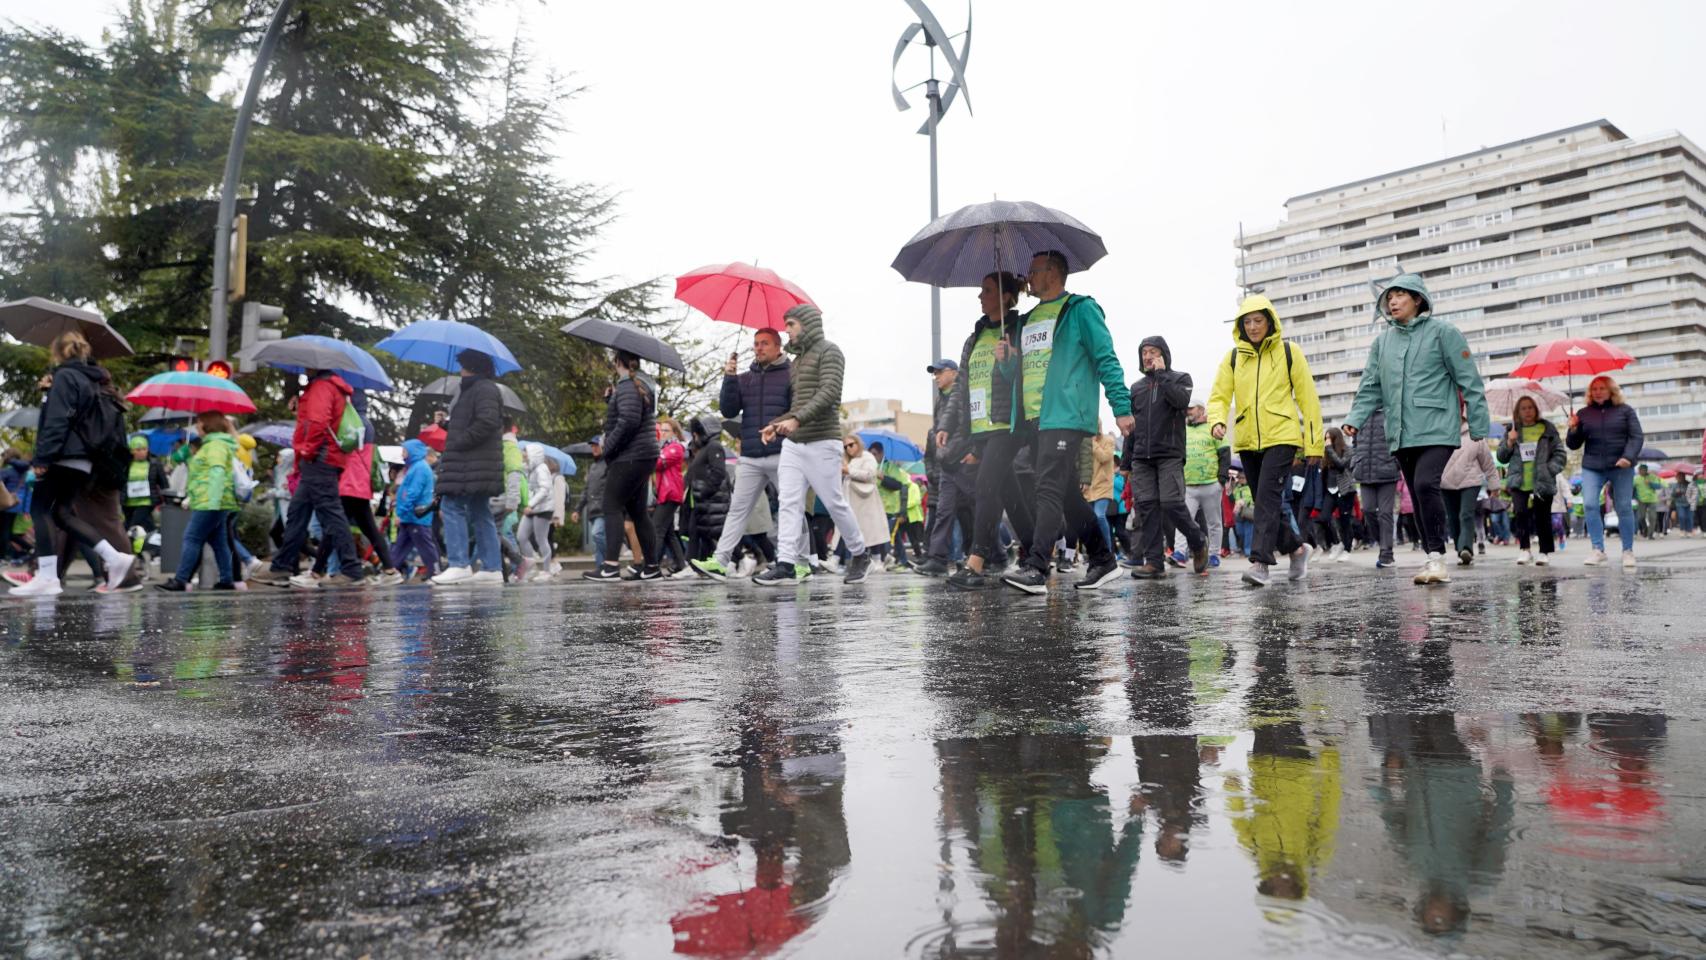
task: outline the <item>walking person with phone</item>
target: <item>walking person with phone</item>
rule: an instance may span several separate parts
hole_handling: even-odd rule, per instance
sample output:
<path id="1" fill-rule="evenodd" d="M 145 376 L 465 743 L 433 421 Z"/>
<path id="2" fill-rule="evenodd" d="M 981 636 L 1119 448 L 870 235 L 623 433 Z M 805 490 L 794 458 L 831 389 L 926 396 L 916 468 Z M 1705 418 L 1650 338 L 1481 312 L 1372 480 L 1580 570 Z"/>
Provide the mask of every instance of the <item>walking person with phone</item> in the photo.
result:
<path id="1" fill-rule="evenodd" d="M 688 561 L 699 576 L 718 582 L 726 581 L 733 568 L 734 554 L 746 532 L 754 509 L 768 510 L 767 486 L 778 486 L 783 440 L 778 437 L 767 442 L 762 435 L 767 424 L 787 411 L 792 403 L 791 364 L 783 349 L 782 335 L 776 330 L 758 329 L 752 340 L 753 361 L 745 372 L 740 371 L 738 353 L 731 353 L 725 363 L 718 408 L 723 418 L 739 417 L 739 461 L 735 468 L 734 485 L 713 555 Z"/>

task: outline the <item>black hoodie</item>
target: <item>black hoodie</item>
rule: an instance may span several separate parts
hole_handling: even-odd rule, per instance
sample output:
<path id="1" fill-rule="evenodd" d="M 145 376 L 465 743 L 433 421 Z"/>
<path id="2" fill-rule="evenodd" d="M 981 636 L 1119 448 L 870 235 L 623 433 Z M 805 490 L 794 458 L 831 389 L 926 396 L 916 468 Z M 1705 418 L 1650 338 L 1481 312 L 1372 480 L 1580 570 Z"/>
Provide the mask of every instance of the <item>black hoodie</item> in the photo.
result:
<path id="1" fill-rule="evenodd" d="M 1122 467 L 1128 467 L 1133 459 L 1184 458 L 1186 453 L 1185 440 L 1186 410 L 1189 405 L 1193 382 L 1189 374 L 1171 369 L 1171 352 L 1162 337 L 1154 336 L 1144 339 L 1139 347 L 1155 346 L 1162 354 L 1165 368 L 1158 371 L 1144 370 L 1142 378 L 1132 383 L 1130 388 L 1132 413 L 1135 423 L 1132 433 L 1127 437 L 1122 458 Z"/>
<path id="2" fill-rule="evenodd" d="M 100 391 L 110 388 L 110 375 L 98 365 L 77 359 L 70 359 L 54 368 L 51 386 L 42 405 L 33 457 L 34 465 L 45 465 L 60 461 L 91 458 L 91 452 L 77 424 L 93 410 Z"/>

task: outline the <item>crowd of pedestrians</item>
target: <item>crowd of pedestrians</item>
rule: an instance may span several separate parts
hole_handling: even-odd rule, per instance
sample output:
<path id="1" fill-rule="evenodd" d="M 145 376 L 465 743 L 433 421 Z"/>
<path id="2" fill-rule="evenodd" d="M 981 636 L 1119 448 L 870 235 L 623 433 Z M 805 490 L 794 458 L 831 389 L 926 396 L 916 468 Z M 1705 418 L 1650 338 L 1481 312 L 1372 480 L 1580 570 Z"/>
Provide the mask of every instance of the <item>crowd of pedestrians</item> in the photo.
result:
<path id="1" fill-rule="evenodd" d="M 1067 258 L 1045 250 L 1024 276 L 991 272 L 960 353 L 928 365 L 934 406 L 922 464 L 906 466 L 841 422 L 844 356 L 809 303 L 787 311 L 784 330 L 757 330 L 748 367 L 729 357 L 714 410 L 680 421 L 658 413 L 658 387 L 636 354 L 613 350 L 604 420 L 573 504 L 561 467 L 540 445 L 519 443 L 488 354 L 464 350 L 456 399 L 389 464 L 380 459 L 366 395 L 333 371 L 311 369 L 293 402 L 295 426 L 266 483 L 256 482 L 255 442 L 220 413 L 199 414 L 188 438 L 167 457 L 151 457 L 146 438 L 124 435 L 122 403 L 80 334 L 55 339 L 35 448 L 0 455 L 0 543 L 15 597 L 61 593 L 61 570 L 81 555 L 106 593 L 139 589 L 161 549 L 163 507 L 188 511 L 160 589 L 194 590 L 207 552 L 215 590 L 418 582 L 440 585 L 554 581 L 561 573 L 557 536 L 566 522 L 584 529 L 594 562 L 582 578 L 601 583 L 678 577 L 784 586 L 829 573 L 857 585 L 875 570 L 912 570 L 964 591 L 1004 586 L 1039 595 L 1056 582 L 1095 591 L 1123 574 L 1151 581 L 1182 567 L 1204 577 L 1239 556 L 1244 583 L 1265 588 L 1282 558 L 1288 582 L 1365 549 L 1387 570 L 1403 543 L 1424 554 L 1416 584 L 1448 584 L 1448 556 L 1468 567 L 1492 544 L 1515 543 L 1520 565 L 1548 566 L 1573 535 L 1590 541 L 1586 565 L 1606 564 L 1605 531 L 1616 530 L 1623 567 L 1634 568 L 1636 536 L 1693 535 L 1703 486 L 1688 470 L 1661 477 L 1643 462 L 1641 421 L 1611 377 L 1596 376 L 1562 430 L 1531 396 L 1518 397 L 1507 423 L 1495 423 L 1464 335 L 1434 314 L 1426 284 L 1416 274 L 1392 278 L 1375 299 L 1384 326 L 1373 344 L 1348 416 L 1324 425 L 1306 351 L 1286 339 L 1276 306 L 1260 293 L 1246 297 L 1230 320 L 1231 341 L 1204 396 L 1160 335 L 1143 339 L 1130 383 L 1098 302 L 1070 291 Z M 237 517 L 255 499 L 273 504 L 266 562 L 254 559 Z M 1106 403 L 1118 432 L 1106 433 L 1098 412 Z"/>

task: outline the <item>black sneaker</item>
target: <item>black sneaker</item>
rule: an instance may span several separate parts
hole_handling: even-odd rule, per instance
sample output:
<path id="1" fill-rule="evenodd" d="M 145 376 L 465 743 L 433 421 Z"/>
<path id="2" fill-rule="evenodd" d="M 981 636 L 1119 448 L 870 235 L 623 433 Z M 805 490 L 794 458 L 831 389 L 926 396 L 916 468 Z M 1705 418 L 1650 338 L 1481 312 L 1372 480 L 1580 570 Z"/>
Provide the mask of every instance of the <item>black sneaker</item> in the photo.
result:
<path id="1" fill-rule="evenodd" d="M 1074 584 L 1075 588 L 1079 590 L 1093 590 L 1119 577 L 1121 572 L 1117 562 L 1110 558 L 1102 563 L 1091 563 L 1086 572 L 1085 577 Z"/>
<path id="2" fill-rule="evenodd" d="M 1022 565 L 1002 578 L 1002 582 L 1014 588 L 1032 595 L 1046 594 L 1047 590 L 1048 575 L 1028 565 Z"/>
<path id="3" fill-rule="evenodd" d="M 1133 579 L 1146 580 L 1163 579 L 1166 575 L 1163 568 L 1150 563 L 1145 563 L 1131 570 L 1130 575 Z"/>
<path id="4" fill-rule="evenodd" d="M 868 551 L 849 558 L 843 583 L 851 585 L 862 583 L 867 579 L 870 562 L 870 555 Z"/>
<path id="5" fill-rule="evenodd" d="M 602 583 L 615 583 L 623 580 L 619 567 L 601 566 L 582 573 L 582 579 Z"/>
<path id="6" fill-rule="evenodd" d="M 792 585 L 797 582 L 794 565 L 778 561 L 772 564 L 752 578 L 752 582 L 760 586 L 781 586 Z"/>
<path id="7" fill-rule="evenodd" d="M 1471 549 L 1466 546 L 1458 551 L 1459 564 L 1463 566 L 1469 566 L 1474 562 L 1475 555 Z"/>
<path id="8" fill-rule="evenodd" d="M 1065 574 L 1072 572 L 1074 565 L 1073 561 L 1063 557 L 1057 561 L 1055 569 L 1057 573 Z"/>
<path id="9" fill-rule="evenodd" d="M 939 559 L 931 558 L 914 569 L 915 573 L 927 577 L 938 578 L 947 576 L 950 572 L 948 565 Z"/>
<path id="10" fill-rule="evenodd" d="M 235 591 L 237 586 L 231 581 L 220 581 L 215 583 L 212 589 L 216 591 Z"/>
<path id="11" fill-rule="evenodd" d="M 185 592 L 187 588 L 187 584 L 183 581 L 173 578 L 160 583 L 156 584 L 156 588 L 167 592 Z"/>
<path id="12" fill-rule="evenodd" d="M 995 581 L 989 575 L 975 571 L 967 567 L 962 567 L 947 578 L 947 583 L 951 588 L 967 591 L 980 591 L 988 589 Z"/>
<path id="13" fill-rule="evenodd" d="M 663 579 L 665 575 L 658 565 L 649 565 L 640 569 L 636 575 L 635 579 L 642 581 L 653 581 Z"/>

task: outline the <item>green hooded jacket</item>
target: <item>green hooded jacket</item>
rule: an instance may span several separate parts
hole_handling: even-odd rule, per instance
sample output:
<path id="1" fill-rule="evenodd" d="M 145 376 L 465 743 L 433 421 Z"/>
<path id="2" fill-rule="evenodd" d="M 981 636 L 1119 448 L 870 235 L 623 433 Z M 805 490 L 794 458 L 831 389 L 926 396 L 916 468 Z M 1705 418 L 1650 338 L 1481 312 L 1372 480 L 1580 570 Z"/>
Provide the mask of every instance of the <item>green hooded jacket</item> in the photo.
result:
<path id="1" fill-rule="evenodd" d="M 1090 297 L 1062 293 L 1067 300 L 1053 329 L 1052 350 L 1042 390 L 1040 430 L 1066 429 L 1089 435 L 1097 432 L 1099 412 L 1097 385 L 1099 381 L 1115 417 L 1130 416 L 1130 399 L 1123 369 L 1115 351 L 1102 308 Z M 1014 378 L 1014 410 L 1023 410 L 1022 382 Z"/>
<path id="2" fill-rule="evenodd" d="M 1393 279 L 1376 297 L 1376 311 L 1389 322 L 1371 347 L 1353 405 L 1344 423 L 1359 430 L 1378 407 L 1386 411 L 1386 432 L 1390 450 L 1428 446 L 1460 446 L 1460 402 L 1465 405 L 1471 438 L 1482 441 L 1489 433 L 1489 413 L 1481 379 L 1464 336 L 1453 324 L 1433 317 L 1431 298 L 1420 275 L 1404 274 Z M 1402 325 L 1386 314 L 1385 295 L 1394 288 L 1416 293 L 1423 301 L 1418 316 Z"/>
<path id="3" fill-rule="evenodd" d="M 228 433 L 219 432 L 209 434 L 202 439 L 199 449 L 189 458 L 185 505 L 192 511 L 235 511 L 240 508 L 235 495 L 233 464 L 237 447 L 235 439 Z"/>
<path id="4" fill-rule="evenodd" d="M 770 423 L 790 418 L 798 419 L 799 425 L 790 438 L 799 443 L 840 439 L 840 405 L 845 363 L 841 349 L 824 338 L 821 311 L 813 305 L 801 304 L 789 310 L 786 316 L 797 320 L 801 327 L 801 336 L 791 339 L 785 350 L 796 356 L 791 365 L 792 406 Z"/>

